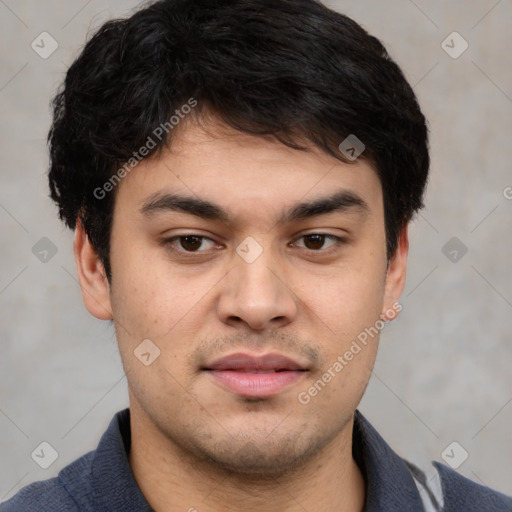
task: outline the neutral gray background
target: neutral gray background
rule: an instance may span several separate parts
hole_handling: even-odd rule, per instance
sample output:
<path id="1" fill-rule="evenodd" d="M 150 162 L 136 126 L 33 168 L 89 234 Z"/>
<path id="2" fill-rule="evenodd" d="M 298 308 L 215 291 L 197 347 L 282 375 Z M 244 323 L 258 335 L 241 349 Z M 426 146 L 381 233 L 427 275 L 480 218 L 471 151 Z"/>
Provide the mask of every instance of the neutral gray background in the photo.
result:
<path id="1" fill-rule="evenodd" d="M 512 304 L 512 199 L 512 141 L 512 99 L 511 44 L 512 0 L 362 0 L 331 0 L 328 4 L 353 17 L 383 41 L 412 83 L 430 123 L 433 162 L 426 209 L 411 226 L 411 249 L 407 287 L 401 301 L 404 308 L 399 318 L 384 330 L 375 371 L 360 409 L 400 455 L 426 468 L 455 440 L 470 454 L 457 471 L 512 495 L 512 355 L 511 330 Z M 0 456 L 0 499 L 6 499 L 29 482 L 56 475 L 59 469 L 94 446 L 114 413 L 127 405 L 126 382 L 117 352 L 114 334 L 109 324 L 90 317 L 83 307 L 72 258 L 72 233 L 63 228 L 47 195 L 45 140 L 50 121 L 48 102 L 89 32 L 110 17 L 123 15 L 138 5 L 138 1 L 88 0 L 0 0 L 0 43 L 2 61 L 0 83 L 1 127 L 1 168 L 0 223 L 2 232 L 0 290 L 1 331 Z M 31 459 L 31 452 L 44 440 L 60 453 L 54 464 L 44 471 Z M 42 59 L 30 46 L 43 30 L 49 32 L 60 46 L 48 59 Z M 469 43 L 469 48 L 456 60 L 448 55 L 440 43 L 455 30 Z M 58 252 L 44 264 L 31 250 L 42 237 L 50 238 Z M 453 263 L 441 249 L 456 236 L 469 251 Z M 460 42 L 446 41 L 458 51 Z"/>

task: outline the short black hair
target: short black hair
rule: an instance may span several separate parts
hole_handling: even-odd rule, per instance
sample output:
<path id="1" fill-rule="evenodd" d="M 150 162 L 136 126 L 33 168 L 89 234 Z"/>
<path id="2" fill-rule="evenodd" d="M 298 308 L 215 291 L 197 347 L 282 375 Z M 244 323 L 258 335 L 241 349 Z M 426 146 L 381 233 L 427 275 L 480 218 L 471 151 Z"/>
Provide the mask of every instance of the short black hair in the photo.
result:
<path id="1" fill-rule="evenodd" d="M 161 0 L 146 6 L 128 18 L 110 21 L 100 27 L 68 70 L 63 86 L 53 101 L 53 122 L 49 135 L 50 160 L 49 181 L 51 196 L 59 208 L 59 216 L 72 230 L 80 220 L 110 279 L 109 247 L 115 192 L 104 194 L 104 185 L 152 138 L 149 156 L 171 143 L 174 132 L 170 118 L 179 113 L 182 106 L 195 101 L 194 117 L 208 112 L 239 132 L 269 136 L 293 148 L 305 150 L 305 143 L 311 143 L 342 161 L 352 161 L 338 147 L 349 135 L 355 135 L 366 147 L 361 157 L 370 160 L 379 176 L 383 191 L 387 258 L 394 254 L 401 229 L 422 206 L 429 165 L 428 130 L 413 90 L 380 41 L 369 34 L 356 22 L 314 0 Z M 160 138 L 153 136 L 157 127 L 166 127 Z"/>

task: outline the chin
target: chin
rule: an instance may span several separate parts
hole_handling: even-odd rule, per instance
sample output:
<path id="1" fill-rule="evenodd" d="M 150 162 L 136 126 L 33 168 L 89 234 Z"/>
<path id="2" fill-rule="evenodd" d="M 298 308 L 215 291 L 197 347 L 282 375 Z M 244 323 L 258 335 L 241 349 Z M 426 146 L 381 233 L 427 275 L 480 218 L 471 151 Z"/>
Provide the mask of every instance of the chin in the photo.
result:
<path id="1" fill-rule="evenodd" d="M 269 442 L 269 432 L 263 434 L 243 435 L 248 440 L 228 438 L 220 442 L 210 444 L 206 446 L 196 446 L 195 455 L 210 465 L 227 472 L 245 476 L 257 477 L 263 480 L 281 477 L 301 467 L 309 460 L 315 457 L 327 444 L 328 439 L 318 438 L 307 438 L 296 433 L 290 433 L 279 438 L 275 438 L 273 442 Z"/>

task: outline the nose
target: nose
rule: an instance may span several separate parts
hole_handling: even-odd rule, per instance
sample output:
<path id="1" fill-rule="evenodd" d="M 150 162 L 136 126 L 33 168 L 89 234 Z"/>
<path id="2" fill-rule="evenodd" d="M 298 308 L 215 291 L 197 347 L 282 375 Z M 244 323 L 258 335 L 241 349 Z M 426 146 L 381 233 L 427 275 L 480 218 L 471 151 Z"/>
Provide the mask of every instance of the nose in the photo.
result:
<path id="1" fill-rule="evenodd" d="M 298 303 L 297 298 L 279 267 L 278 262 L 271 256 L 270 251 L 265 251 L 254 261 L 250 263 L 240 259 L 222 281 L 223 285 L 217 308 L 217 313 L 221 321 L 233 327 L 245 326 L 258 331 L 280 327 L 291 323 L 296 317 L 298 309 Z"/>

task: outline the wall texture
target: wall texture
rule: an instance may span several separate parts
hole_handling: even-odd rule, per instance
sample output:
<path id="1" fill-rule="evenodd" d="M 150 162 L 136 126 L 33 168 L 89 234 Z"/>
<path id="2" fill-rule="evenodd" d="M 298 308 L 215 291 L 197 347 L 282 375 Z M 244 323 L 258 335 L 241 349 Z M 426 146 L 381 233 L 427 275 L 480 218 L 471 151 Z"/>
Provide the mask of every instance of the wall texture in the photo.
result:
<path id="1" fill-rule="evenodd" d="M 414 86 L 430 124 L 433 161 L 426 208 L 411 226 L 411 249 L 407 289 L 402 298 L 403 310 L 399 318 L 384 329 L 374 374 L 360 408 L 399 454 L 427 469 L 431 459 L 445 460 L 469 477 L 512 495 L 512 338 L 509 320 L 512 316 L 512 125 L 512 59 L 510 55 L 512 8 L 511 0 L 331 0 L 328 5 L 351 16 L 382 40 Z M 29 482 L 53 476 L 65 465 L 95 445 L 114 412 L 127 405 L 126 384 L 111 326 L 89 316 L 82 304 L 72 257 L 72 233 L 63 228 L 47 195 L 45 140 L 50 121 L 49 100 L 89 32 L 110 17 L 126 15 L 139 2 L 124 0 L 0 0 L 1 73 L 0 77 L 1 153 L 0 225 L 2 230 L 0 285 L 1 342 L 0 375 L 0 499 L 6 499 Z M 44 440 L 57 450 L 59 456 L 48 469 L 42 469 L 30 456 Z"/>

